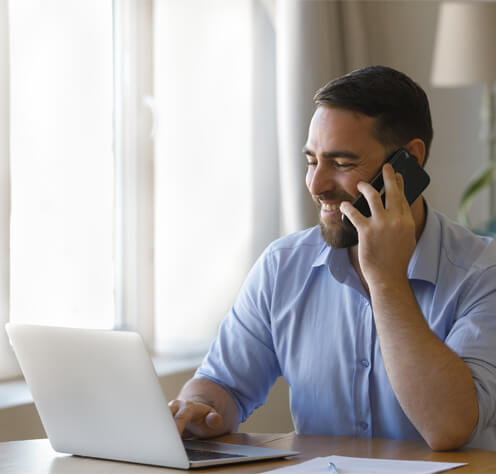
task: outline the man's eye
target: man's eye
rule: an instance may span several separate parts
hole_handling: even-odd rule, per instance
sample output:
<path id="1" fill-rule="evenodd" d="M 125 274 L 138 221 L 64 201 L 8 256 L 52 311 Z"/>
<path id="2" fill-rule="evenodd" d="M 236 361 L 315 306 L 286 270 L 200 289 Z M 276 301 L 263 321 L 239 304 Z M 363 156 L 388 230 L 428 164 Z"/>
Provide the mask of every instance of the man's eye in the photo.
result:
<path id="1" fill-rule="evenodd" d="M 340 168 L 347 168 L 352 166 L 352 164 L 350 163 L 344 163 L 336 162 L 334 163 L 335 167 Z"/>
<path id="2" fill-rule="evenodd" d="M 307 161 L 307 164 L 306 162 L 307 167 L 315 167 L 317 164 L 317 162 L 313 162 Z"/>

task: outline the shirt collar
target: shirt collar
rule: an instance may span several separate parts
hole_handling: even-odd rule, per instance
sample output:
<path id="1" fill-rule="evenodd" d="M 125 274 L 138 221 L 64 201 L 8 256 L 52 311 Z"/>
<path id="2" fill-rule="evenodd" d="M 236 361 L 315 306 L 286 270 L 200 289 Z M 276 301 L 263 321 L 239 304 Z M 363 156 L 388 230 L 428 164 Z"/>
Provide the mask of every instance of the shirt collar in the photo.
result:
<path id="1" fill-rule="evenodd" d="M 440 256 L 441 226 L 438 217 L 435 212 L 428 207 L 425 202 L 426 214 L 426 220 L 424 228 L 408 266 L 408 278 L 427 281 L 436 284 L 438 277 L 438 264 Z"/>
<path id="2" fill-rule="evenodd" d="M 317 257 L 312 265 L 313 267 L 317 267 L 325 265 L 327 265 L 329 261 L 329 257 L 331 252 L 331 250 L 336 250 L 331 247 L 327 245 L 323 240 L 322 242 L 322 246 L 320 251 Z"/>
<path id="3" fill-rule="evenodd" d="M 349 274 L 351 266 L 350 267 L 347 248 L 335 248 L 328 245 L 322 240 L 322 247 L 320 252 L 313 264 L 312 267 L 326 266 L 337 281 L 343 283 L 347 278 Z"/>
<path id="4" fill-rule="evenodd" d="M 440 223 L 438 218 L 434 211 L 430 210 L 426 202 L 426 220 L 424 228 L 408 266 L 408 278 L 427 281 L 436 284 L 438 275 L 438 264 L 440 251 L 441 229 Z M 335 276 L 338 280 L 342 281 L 344 277 L 344 268 L 349 262 L 346 249 L 338 249 L 330 247 L 323 240 L 321 250 L 314 262 L 312 266 L 317 267 L 325 265 L 329 265 L 330 269 L 335 269 Z M 336 269 L 336 262 L 338 265 Z"/>

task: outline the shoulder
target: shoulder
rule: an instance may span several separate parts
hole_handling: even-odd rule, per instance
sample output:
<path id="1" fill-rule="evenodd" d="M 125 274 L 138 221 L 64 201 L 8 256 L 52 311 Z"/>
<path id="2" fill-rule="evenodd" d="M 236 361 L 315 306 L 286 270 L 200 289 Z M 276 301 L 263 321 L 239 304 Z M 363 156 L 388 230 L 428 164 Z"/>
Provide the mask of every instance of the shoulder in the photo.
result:
<path id="1" fill-rule="evenodd" d="M 492 267 L 496 268 L 496 244 L 493 238 L 478 235 L 446 217 L 438 211 L 432 211 L 440 224 L 441 248 L 442 256 L 452 265 L 463 271 L 483 271 Z"/>
<path id="2" fill-rule="evenodd" d="M 272 242 L 265 250 L 259 259 L 256 266 L 263 265 L 261 266 L 272 275 L 285 273 L 288 277 L 291 272 L 297 277 L 307 274 L 318 260 L 324 258 L 329 248 L 322 238 L 319 225 L 305 230 L 287 235 Z"/>
<path id="3" fill-rule="evenodd" d="M 278 259 L 281 258 L 289 258 L 292 256 L 299 256 L 301 255 L 307 258 L 317 257 L 325 248 L 327 246 L 323 240 L 321 235 L 319 225 L 311 228 L 285 236 L 274 241 L 268 246 L 265 252 L 268 256 Z"/>

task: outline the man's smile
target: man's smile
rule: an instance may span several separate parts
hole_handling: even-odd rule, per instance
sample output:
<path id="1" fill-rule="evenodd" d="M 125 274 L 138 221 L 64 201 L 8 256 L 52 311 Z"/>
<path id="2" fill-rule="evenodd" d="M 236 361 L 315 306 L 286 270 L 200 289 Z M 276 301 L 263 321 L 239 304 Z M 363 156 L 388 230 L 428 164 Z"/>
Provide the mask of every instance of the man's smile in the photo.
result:
<path id="1" fill-rule="evenodd" d="M 320 217 L 322 222 L 327 225 L 330 224 L 335 224 L 341 221 L 341 212 L 339 208 L 341 202 L 331 202 L 319 201 L 320 207 Z"/>

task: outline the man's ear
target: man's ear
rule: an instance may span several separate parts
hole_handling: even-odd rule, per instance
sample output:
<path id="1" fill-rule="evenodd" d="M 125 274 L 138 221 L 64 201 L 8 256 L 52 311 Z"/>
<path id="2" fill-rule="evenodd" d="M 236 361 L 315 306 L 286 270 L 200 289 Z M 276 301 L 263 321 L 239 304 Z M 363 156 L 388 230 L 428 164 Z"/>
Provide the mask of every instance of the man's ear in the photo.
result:
<path id="1" fill-rule="evenodd" d="M 423 166 L 425 159 L 425 150 L 426 152 L 425 143 L 419 138 L 415 138 L 403 146 L 408 152 L 416 158 L 420 166 Z"/>

